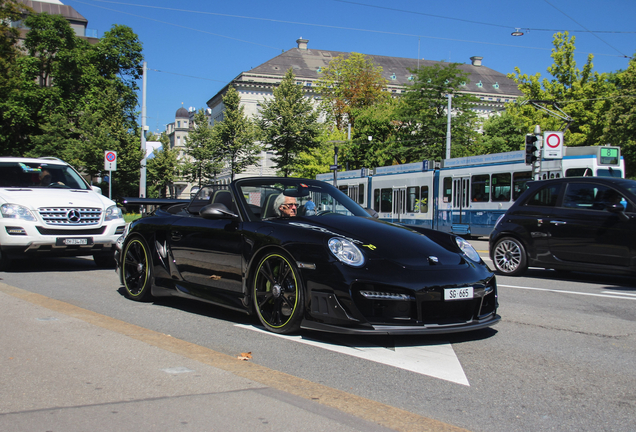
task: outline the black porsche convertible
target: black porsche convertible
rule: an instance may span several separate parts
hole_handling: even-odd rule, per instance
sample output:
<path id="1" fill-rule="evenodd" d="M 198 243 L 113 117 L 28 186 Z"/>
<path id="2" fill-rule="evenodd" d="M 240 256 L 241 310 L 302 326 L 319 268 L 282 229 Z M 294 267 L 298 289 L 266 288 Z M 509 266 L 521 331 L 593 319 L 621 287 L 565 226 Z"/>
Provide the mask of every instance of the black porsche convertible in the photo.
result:
<path id="1" fill-rule="evenodd" d="M 140 199 L 127 199 L 128 204 L 156 205 L 155 210 L 130 224 L 118 243 L 117 261 L 120 278 L 127 298 L 143 301 L 162 296 L 178 296 L 204 301 L 256 315 L 265 328 L 276 333 L 290 333 L 302 328 L 341 333 L 370 333 L 403 334 L 446 333 L 480 329 L 498 323 L 496 278 L 472 246 L 463 238 L 432 230 L 380 221 L 336 188 L 327 183 L 312 179 L 276 178 L 241 178 L 228 185 L 203 186 L 191 201 Z"/>

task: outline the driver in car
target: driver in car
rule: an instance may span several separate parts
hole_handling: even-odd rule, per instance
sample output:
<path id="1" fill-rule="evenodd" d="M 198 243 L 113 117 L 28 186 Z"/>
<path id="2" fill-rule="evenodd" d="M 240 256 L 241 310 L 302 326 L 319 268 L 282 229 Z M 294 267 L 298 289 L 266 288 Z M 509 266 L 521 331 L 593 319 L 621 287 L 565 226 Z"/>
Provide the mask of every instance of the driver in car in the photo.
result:
<path id="1" fill-rule="evenodd" d="M 274 207 L 275 211 L 279 217 L 285 217 L 283 218 L 291 217 L 295 217 L 297 214 L 298 205 L 297 201 L 295 197 L 285 196 L 282 192 L 276 199 L 274 203 Z"/>

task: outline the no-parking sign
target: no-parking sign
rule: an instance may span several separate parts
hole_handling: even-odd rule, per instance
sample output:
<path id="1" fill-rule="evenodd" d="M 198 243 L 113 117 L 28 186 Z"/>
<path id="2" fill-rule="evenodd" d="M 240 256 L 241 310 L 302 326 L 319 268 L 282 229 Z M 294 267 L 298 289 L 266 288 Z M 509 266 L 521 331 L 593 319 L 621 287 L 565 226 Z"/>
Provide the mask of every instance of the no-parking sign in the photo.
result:
<path id="1" fill-rule="evenodd" d="M 116 171 L 117 169 L 117 153 L 113 151 L 105 151 L 105 155 L 104 164 L 105 171 Z"/>
<path id="2" fill-rule="evenodd" d="M 563 132 L 557 131 L 545 131 L 543 137 L 543 159 L 563 159 Z"/>

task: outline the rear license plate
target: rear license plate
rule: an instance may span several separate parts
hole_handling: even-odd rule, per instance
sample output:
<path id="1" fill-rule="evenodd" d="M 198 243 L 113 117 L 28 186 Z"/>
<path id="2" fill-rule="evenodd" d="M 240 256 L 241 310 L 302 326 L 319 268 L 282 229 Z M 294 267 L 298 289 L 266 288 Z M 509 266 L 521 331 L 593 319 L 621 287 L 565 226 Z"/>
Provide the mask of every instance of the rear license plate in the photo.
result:
<path id="1" fill-rule="evenodd" d="M 61 246 L 82 245 L 92 245 L 93 243 L 93 239 L 89 237 L 87 238 L 57 238 L 56 243 L 57 246 Z"/>
<path id="2" fill-rule="evenodd" d="M 473 299 L 473 287 L 463 287 L 461 288 L 444 289 L 444 300 L 458 300 Z"/>

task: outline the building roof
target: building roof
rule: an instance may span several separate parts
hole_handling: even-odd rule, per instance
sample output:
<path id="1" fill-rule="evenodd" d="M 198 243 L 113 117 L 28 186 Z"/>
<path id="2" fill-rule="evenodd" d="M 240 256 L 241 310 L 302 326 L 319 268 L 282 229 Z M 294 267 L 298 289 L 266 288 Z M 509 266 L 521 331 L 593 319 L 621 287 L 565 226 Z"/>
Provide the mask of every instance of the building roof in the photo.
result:
<path id="1" fill-rule="evenodd" d="M 37 13 L 45 12 L 51 15 L 60 15 L 70 21 L 88 23 L 88 20 L 80 14 L 71 6 L 65 5 L 58 1 L 52 0 L 35 1 L 29 0 L 18 0 L 22 3 L 32 8 Z"/>
<path id="2" fill-rule="evenodd" d="M 187 110 L 183 107 L 181 107 L 176 111 L 175 118 L 184 118 L 188 119 L 189 118 L 189 114 Z"/>
<path id="3" fill-rule="evenodd" d="M 321 78 L 321 70 L 325 68 L 331 60 L 339 56 L 349 57 L 350 53 L 326 50 L 307 49 L 307 40 L 298 39 L 299 47 L 293 48 L 250 70 L 245 74 L 264 76 L 277 76 L 282 77 L 289 68 L 293 68 L 296 78 L 302 78 L 316 80 Z M 470 64 L 459 64 L 459 69 L 470 74 L 469 80 L 466 84 L 466 91 L 477 95 L 482 94 L 508 96 L 522 96 L 515 82 L 502 73 L 481 65 L 482 57 L 472 57 Z M 403 86 L 409 84 L 412 74 L 410 70 L 420 67 L 445 63 L 437 61 L 373 55 L 367 55 L 376 66 L 382 67 L 384 76 L 388 81 L 389 86 Z"/>

